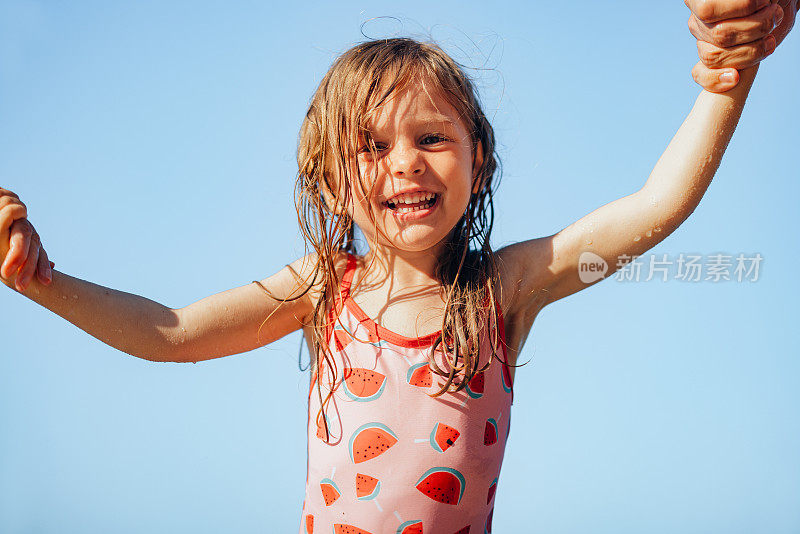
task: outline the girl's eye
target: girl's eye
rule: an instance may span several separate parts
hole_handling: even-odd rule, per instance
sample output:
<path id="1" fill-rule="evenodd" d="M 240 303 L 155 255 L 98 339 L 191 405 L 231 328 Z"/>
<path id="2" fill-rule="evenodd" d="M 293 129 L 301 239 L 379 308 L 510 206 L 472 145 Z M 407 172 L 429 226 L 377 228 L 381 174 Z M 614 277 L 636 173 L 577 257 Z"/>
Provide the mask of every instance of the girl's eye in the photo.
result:
<path id="1" fill-rule="evenodd" d="M 385 149 L 387 147 L 381 143 L 377 143 L 373 142 L 368 144 L 363 145 L 359 150 L 360 153 L 370 153 L 374 150 L 375 152 L 379 152 Z"/>
<path id="2" fill-rule="evenodd" d="M 422 140 L 422 144 L 435 144 L 449 140 L 444 135 L 440 134 L 430 134 L 425 136 Z"/>

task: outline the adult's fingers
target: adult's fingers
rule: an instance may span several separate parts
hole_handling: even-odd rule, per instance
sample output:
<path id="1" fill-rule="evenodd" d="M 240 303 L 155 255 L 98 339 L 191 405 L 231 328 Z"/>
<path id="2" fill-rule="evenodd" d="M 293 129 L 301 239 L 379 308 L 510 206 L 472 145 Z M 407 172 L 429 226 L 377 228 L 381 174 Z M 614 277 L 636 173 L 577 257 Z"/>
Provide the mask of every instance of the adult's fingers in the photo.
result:
<path id="1" fill-rule="evenodd" d="M 709 68 L 699 61 L 692 70 L 692 76 L 694 80 L 706 90 L 710 92 L 719 93 L 725 92 L 731 89 L 737 85 L 739 81 L 739 74 L 737 70 L 732 68 L 714 69 Z"/>
<path id="2" fill-rule="evenodd" d="M 775 3 L 776 0 L 685 0 L 685 4 L 700 21 L 707 23 L 733 18 L 746 17 L 767 6 L 771 3 Z"/>
<path id="3" fill-rule="evenodd" d="M 729 68 L 742 69 L 758 63 L 773 52 L 777 42 L 772 34 L 764 38 L 754 42 L 727 48 L 722 48 L 703 41 L 697 41 L 698 54 L 703 64 L 712 69 Z"/>
<path id="4" fill-rule="evenodd" d="M 784 16 L 784 11 L 780 5 L 776 4 L 761 9 L 750 16 L 707 23 L 700 20 L 693 13 L 690 17 L 688 24 L 690 31 L 695 38 L 724 48 L 751 42 L 764 38 L 780 25 Z"/>
<path id="5" fill-rule="evenodd" d="M 0 196 L 5 195 L 11 196 L 15 198 L 19 199 L 19 196 L 15 193 L 14 192 L 1 187 L 0 188 Z"/>

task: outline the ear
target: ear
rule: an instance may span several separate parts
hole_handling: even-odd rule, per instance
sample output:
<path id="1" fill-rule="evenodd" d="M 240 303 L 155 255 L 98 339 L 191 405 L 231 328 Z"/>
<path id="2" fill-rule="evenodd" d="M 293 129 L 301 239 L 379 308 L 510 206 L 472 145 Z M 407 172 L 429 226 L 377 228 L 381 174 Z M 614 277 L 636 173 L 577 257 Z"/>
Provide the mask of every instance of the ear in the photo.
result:
<path id="1" fill-rule="evenodd" d="M 481 189 L 483 185 L 479 179 L 479 171 L 483 164 L 484 159 L 483 148 L 482 143 L 479 141 L 474 151 L 473 156 L 473 187 L 472 194 L 478 194 Z"/>

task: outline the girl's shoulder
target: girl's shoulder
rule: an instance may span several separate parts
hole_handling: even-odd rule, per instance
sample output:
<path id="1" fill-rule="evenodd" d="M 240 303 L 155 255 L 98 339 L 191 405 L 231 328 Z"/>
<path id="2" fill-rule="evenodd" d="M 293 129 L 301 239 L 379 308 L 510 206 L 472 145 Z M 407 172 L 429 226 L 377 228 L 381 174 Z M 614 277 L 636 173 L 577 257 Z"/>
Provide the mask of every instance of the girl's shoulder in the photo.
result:
<path id="1" fill-rule="evenodd" d="M 320 299 L 327 295 L 324 272 L 329 268 L 324 262 L 321 266 L 319 256 L 315 251 L 304 256 L 287 266 L 296 280 L 301 281 L 308 290 L 307 297 L 312 310 L 316 307 Z M 351 255 L 344 251 L 337 251 L 331 261 L 333 269 L 332 285 L 339 288 L 346 272 Z"/>
<path id="2" fill-rule="evenodd" d="M 552 263 L 552 255 L 551 240 L 547 238 L 539 238 L 511 244 L 504 247 L 495 252 L 499 285 L 500 305 L 504 315 L 509 316 L 521 314 L 526 315 L 534 310 L 537 314 L 550 300 L 548 296 L 548 287 L 552 284 L 553 276 L 547 267 Z"/>

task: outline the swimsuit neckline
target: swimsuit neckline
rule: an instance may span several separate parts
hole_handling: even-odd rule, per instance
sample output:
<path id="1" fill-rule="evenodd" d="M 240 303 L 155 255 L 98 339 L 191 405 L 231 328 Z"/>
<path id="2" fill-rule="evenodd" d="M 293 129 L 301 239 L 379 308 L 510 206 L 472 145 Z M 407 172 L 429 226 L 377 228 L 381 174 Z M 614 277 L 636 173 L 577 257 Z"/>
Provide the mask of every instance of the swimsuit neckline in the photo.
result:
<path id="1" fill-rule="evenodd" d="M 409 348 L 423 348 L 431 346 L 441 336 L 441 330 L 419 337 L 411 337 L 402 335 L 384 327 L 371 318 L 355 301 L 352 297 L 349 290 L 354 276 L 357 262 L 356 257 L 350 253 L 347 254 L 347 266 L 342 280 L 341 287 L 345 306 L 356 318 L 359 322 L 365 326 L 370 333 L 376 336 L 381 340 L 386 340 L 393 344 Z"/>

